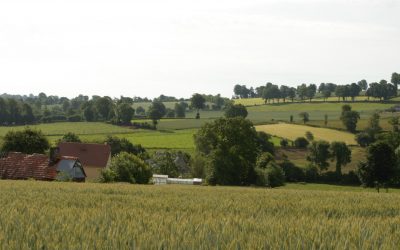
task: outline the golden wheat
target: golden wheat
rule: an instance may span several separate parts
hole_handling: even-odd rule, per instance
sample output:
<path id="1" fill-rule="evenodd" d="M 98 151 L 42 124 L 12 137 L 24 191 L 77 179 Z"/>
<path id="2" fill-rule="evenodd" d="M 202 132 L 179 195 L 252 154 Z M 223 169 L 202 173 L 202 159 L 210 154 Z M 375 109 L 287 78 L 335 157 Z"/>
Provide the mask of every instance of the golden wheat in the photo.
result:
<path id="1" fill-rule="evenodd" d="M 64 183 L 53 183 L 29 181 L 0 181 L 0 248 L 5 249 L 249 249 L 397 249 L 400 245 L 400 193 L 379 193 L 272 189 L 220 187 L 184 186 L 144 186 L 120 184 Z"/>

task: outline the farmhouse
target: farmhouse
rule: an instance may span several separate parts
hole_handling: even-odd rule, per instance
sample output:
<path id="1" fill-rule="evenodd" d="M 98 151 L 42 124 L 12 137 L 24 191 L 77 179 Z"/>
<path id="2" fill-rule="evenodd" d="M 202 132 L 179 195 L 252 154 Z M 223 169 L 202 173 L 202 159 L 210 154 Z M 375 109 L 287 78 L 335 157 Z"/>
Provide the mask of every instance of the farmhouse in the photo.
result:
<path id="1" fill-rule="evenodd" d="M 52 159 L 45 155 L 41 154 L 37 154 L 29 155 L 17 152 L 4 153 L 0 158 L 0 179 L 19 179 L 23 180 L 30 179 L 50 181 L 58 179 L 63 180 L 71 178 L 74 181 L 78 181 L 80 182 L 85 181 L 86 175 L 82 165 L 77 157 L 61 157 Z"/>
<path id="2" fill-rule="evenodd" d="M 62 156 L 70 156 L 77 157 L 83 165 L 87 178 L 92 180 L 100 177 L 100 171 L 108 167 L 111 161 L 111 147 L 106 144 L 97 144 L 79 143 L 63 142 L 58 145 L 59 149 L 59 154 Z"/>

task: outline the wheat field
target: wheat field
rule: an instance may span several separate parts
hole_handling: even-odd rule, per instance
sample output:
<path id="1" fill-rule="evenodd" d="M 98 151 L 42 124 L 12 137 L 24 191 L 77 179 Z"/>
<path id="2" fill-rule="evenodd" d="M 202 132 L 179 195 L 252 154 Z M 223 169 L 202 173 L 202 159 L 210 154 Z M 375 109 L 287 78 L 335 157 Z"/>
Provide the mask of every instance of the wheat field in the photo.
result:
<path id="1" fill-rule="evenodd" d="M 400 242 L 400 193 L 384 193 L 282 189 L 187 186 L 145 186 L 121 184 L 67 183 L 24 181 L 0 181 L 0 198 L 1 202 L 0 225 L 0 248 L 5 249 L 398 249 Z"/>

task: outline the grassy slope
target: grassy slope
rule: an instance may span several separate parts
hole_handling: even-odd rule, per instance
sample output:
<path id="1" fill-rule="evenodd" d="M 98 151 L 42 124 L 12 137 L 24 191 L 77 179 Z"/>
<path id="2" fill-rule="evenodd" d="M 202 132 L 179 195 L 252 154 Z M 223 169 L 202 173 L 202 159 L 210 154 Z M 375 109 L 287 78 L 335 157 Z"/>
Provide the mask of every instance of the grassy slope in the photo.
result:
<path id="1" fill-rule="evenodd" d="M 142 186 L 119 184 L 105 185 L 97 184 L 55 183 L 24 181 L 0 181 L 0 198 L 4 212 L 0 214 L 0 245 L 5 249 L 118 249 L 122 248 L 155 249 L 209 249 L 214 248 L 227 249 L 396 249 L 400 244 L 400 193 L 379 193 L 365 192 L 359 188 L 337 188 L 333 186 L 293 185 L 278 189 L 186 186 Z"/>

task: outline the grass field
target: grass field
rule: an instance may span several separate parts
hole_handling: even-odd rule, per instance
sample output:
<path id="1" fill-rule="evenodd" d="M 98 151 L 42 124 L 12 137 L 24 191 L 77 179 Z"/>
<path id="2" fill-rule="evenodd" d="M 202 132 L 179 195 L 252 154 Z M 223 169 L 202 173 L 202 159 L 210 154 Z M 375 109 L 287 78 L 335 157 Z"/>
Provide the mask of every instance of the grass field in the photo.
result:
<path id="1" fill-rule="evenodd" d="M 0 246 L 4 249 L 398 249 L 400 242 L 400 193 L 394 192 L 380 194 L 358 188 L 347 188 L 323 185 L 291 185 L 278 189 L 187 186 L 144 186 L 120 184 L 56 183 L 25 181 L 0 181 L 0 199 L 2 203 L 2 213 L 0 213 Z"/>
<path id="2" fill-rule="evenodd" d="M 325 140 L 329 142 L 338 141 L 342 141 L 350 145 L 356 145 L 356 142 L 354 138 L 354 134 L 336 130 L 324 128 L 313 127 L 294 124 L 280 123 L 274 124 L 255 126 L 258 131 L 263 131 L 270 134 L 280 137 L 286 138 L 291 140 L 295 140 L 297 138 L 302 136 L 304 137 L 306 132 L 309 131 L 313 134 L 316 140 Z"/>
<path id="3" fill-rule="evenodd" d="M 33 129 L 37 129 L 42 131 L 46 135 L 53 136 L 60 135 L 64 135 L 65 133 L 72 132 L 81 135 L 99 134 L 130 133 L 134 130 L 131 129 L 104 123 L 100 122 L 62 122 L 58 123 L 54 123 L 33 125 L 28 126 Z M 4 127 L 0 125 L 0 137 L 4 136 L 8 131 L 13 130 L 15 131 L 22 130 L 27 126 Z"/>

